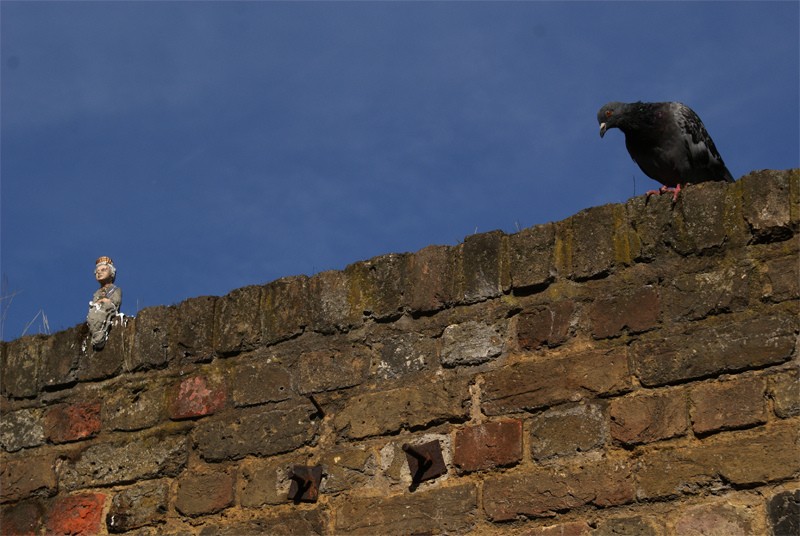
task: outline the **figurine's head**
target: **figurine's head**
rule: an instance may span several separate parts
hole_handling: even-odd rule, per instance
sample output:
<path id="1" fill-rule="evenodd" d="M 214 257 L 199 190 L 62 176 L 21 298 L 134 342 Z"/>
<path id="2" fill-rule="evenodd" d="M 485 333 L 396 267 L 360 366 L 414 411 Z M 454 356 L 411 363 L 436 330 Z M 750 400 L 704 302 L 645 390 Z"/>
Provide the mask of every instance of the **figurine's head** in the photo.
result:
<path id="1" fill-rule="evenodd" d="M 101 284 L 112 283 L 115 281 L 116 273 L 116 269 L 111 258 L 106 256 L 101 256 L 96 260 L 95 275 L 96 280 Z"/>

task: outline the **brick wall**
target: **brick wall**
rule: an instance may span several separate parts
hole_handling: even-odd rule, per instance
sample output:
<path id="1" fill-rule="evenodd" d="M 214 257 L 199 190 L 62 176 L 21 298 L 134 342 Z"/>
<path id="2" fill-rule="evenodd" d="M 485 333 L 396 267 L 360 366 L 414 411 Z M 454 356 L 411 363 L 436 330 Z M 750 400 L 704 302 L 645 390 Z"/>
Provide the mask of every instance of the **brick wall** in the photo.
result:
<path id="1" fill-rule="evenodd" d="M 669 196 L 587 209 L 570 218 L 508 235 L 498 232 L 474 235 L 455 247 L 431 246 L 413 254 L 388 255 L 310 277 L 299 276 L 147 310 L 114 329 L 105 351 L 92 353 L 84 325 L 49 336 L 27 337 L 2 345 L 1 493 L 3 534 L 448 534 L 577 535 L 796 534 L 800 526 L 800 391 L 798 382 L 800 170 L 754 172 L 734 184 L 708 184 L 687 188 L 673 208 Z M 442 449 L 438 476 L 421 482 L 412 480 L 406 449 L 434 442 Z M 316 499 L 292 500 L 295 466 L 321 466 L 322 478 Z M 414 457 L 426 471 L 436 466 Z"/>

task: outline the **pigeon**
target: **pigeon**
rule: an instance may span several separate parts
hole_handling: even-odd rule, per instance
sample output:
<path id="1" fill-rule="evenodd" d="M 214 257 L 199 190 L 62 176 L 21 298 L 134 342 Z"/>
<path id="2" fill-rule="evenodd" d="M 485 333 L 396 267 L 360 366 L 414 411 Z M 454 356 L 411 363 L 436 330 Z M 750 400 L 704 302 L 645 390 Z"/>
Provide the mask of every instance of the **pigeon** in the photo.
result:
<path id="1" fill-rule="evenodd" d="M 628 103 L 612 102 L 603 106 L 598 113 L 601 138 L 610 128 L 619 128 L 625 135 L 626 148 L 632 158 L 646 175 L 664 185 L 658 190 L 647 191 L 648 196 L 673 191 L 673 204 L 676 200 L 683 184 L 710 181 L 734 182 L 733 177 L 725 165 L 714 143 L 699 117 L 690 107 L 678 102 L 647 103 L 643 102 Z"/>

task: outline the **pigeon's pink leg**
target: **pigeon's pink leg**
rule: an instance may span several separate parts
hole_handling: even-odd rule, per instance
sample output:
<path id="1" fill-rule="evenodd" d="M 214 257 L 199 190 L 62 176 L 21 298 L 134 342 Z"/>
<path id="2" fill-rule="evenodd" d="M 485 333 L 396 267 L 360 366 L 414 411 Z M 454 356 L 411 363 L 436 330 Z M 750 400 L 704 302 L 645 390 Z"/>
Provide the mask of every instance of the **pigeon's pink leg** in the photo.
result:
<path id="1" fill-rule="evenodd" d="M 649 196 L 654 195 L 661 195 L 669 190 L 667 186 L 663 186 L 658 190 L 650 190 L 646 192 L 646 196 L 649 198 Z"/>
<path id="2" fill-rule="evenodd" d="M 681 186 L 679 182 L 675 188 L 674 187 L 673 194 L 673 203 L 675 203 L 681 190 Z"/>

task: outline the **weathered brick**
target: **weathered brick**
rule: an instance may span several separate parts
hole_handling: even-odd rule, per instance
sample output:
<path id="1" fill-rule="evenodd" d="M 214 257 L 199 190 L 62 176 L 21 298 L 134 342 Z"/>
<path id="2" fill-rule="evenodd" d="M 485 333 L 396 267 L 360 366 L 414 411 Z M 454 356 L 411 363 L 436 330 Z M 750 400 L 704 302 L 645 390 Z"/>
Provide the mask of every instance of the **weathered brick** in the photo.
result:
<path id="1" fill-rule="evenodd" d="M 24 409 L 8 413 L 4 413 L 0 419 L 0 446 L 5 450 L 9 452 L 17 451 L 23 448 L 35 447 L 44 443 L 45 439 L 43 420 L 43 410 L 36 408 L 31 409 Z"/>
<path id="2" fill-rule="evenodd" d="M 565 220 L 556 223 L 556 230 L 554 251 L 557 270 L 568 278 L 579 281 L 601 277 L 611 272 L 616 265 L 630 264 L 634 256 L 630 240 L 624 207 L 620 205 L 607 205 L 586 209 Z"/>
<path id="3" fill-rule="evenodd" d="M 467 403 L 471 397 L 465 380 L 435 379 L 429 383 L 421 384 L 384 391 L 367 393 L 353 397 L 341 411 L 334 416 L 334 426 L 338 432 L 352 439 L 357 439 L 394 432 L 406 427 L 417 427 L 450 420 L 464 420 L 467 416 Z"/>
<path id="4" fill-rule="evenodd" d="M 57 481 L 54 468 L 56 463 L 53 455 L 25 455 L 11 458 L 3 458 L 0 467 L 0 502 L 16 501 L 29 497 L 35 493 L 50 495 L 55 493 Z"/>
<path id="5" fill-rule="evenodd" d="M 377 365 L 377 375 L 383 379 L 395 379 L 424 369 L 436 356 L 436 346 L 433 339 L 419 333 L 405 333 L 383 339 L 380 343 L 380 359 Z"/>
<path id="6" fill-rule="evenodd" d="M 328 494 L 363 488 L 376 473 L 377 467 L 376 455 L 373 451 L 363 446 L 333 448 L 322 456 L 320 462 L 326 474 L 321 487 L 321 493 Z"/>
<path id="7" fill-rule="evenodd" d="M 210 514 L 221 511 L 233 504 L 234 494 L 235 476 L 225 471 L 217 471 L 197 473 L 193 471 L 189 474 L 183 476 L 179 479 L 175 504 L 176 509 L 182 514 L 191 517 Z"/>
<path id="8" fill-rule="evenodd" d="M 256 513 L 257 518 L 246 521 L 237 521 L 224 519 L 204 524 L 198 536 L 254 536 L 258 535 L 281 536 L 294 536 L 298 535 L 321 536 L 328 534 L 328 516 L 323 508 L 284 511 L 276 514 L 272 509 L 267 509 L 263 512 Z"/>
<path id="9" fill-rule="evenodd" d="M 751 173 L 741 179 L 740 184 L 742 190 L 744 218 L 755 242 L 771 242 L 789 239 L 793 234 L 793 223 L 796 227 L 798 219 L 798 206 L 800 206 L 800 170 L 794 169 L 781 171 L 765 170 Z"/>
<path id="10" fill-rule="evenodd" d="M 789 313 L 776 312 L 768 315 L 741 314 L 723 315 L 672 330 L 662 330 L 652 335 L 646 335 L 632 344 L 632 353 L 637 375 L 643 385 L 650 387 L 776 364 L 789 360 L 795 347 L 795 330 L 798 324 L 796 316 Z"/>
<path id="11" fill-rule="evenodd" d="M 465 365 L 477 365 L 498 357 L 502 353 L 504 346 L 504 335 L 505 329 L 500 326 L 474 321 L 468 321 L 463 323 L 450 325 L 444 331 L 442 338 L 442 345 L 441 362 L 443 366 L 450 367 Z"/>
<path id="12" fill-rule="evenodd" d="M 673 524 L 675 534 L 690 536 L 701 536 L 709 534 L 717 534 L 729 536 L 747 536 L 755 534 L 763 534 L 764 527 L 756 520 L 751 506 L 716 502 L 689 507 L 675 514 Z"/>
<path id="13" fill-rule="evenodd" d="M 493 521 L 510 521 L 518 516 L 549 517 L 560 511 L 591 505 L 598 507 L 605 507 L 626 504 L 634 501 L 633 469 L 624 460 L 587 460 L 572 466 L 560 467 L 557 471 L 550 467 L 515 472 L 489 478 L 484 481 L 483 501 L 486 514 Z"/>
<path id="14" fill-rule="evenodd" d="M 177 475 L 185 466 L 188 456 L 187 438 L 180 436 L 167 436 L 151 435 L 132 438 L 120 443 L 98 443 L 87 448 L 75 459 L 66 461 L 59 470 L 59 481 L 68 490 L 89 487 L 102 486 L 153 478 Z"/>
<path id="15" fill-rule="evenodd" d="M 132 351 L 135 329 L 135 319 L 128 317 L 115 317 L 112 321 L 111 329 L 106 343 L 102 350 L 96 351 L 92 349 L 88 327 L 84 322 L 79 329 L 85 334 L 82 344 L 82 351 L 80 355 L 77 373 L 77 381 L 84 382 L 103 380 L 117 375 L 132 363 Z"/>
<path id="16" fill-rule="evenodd" d="M 143 527 L 165 523 L 168 506 L 169 483 L 165 481 L 147 481 L 133 486 L 114 494 L 106 519 L 107 528 L 110 533 L 120 533 Z"/>
<path id="17" fill-rule="evenodd" d="M 3 351 L 0 363 L 3 372 L 0 376 L 0 382 L 3 394 L 11 398 L 32 398 L 37 394 L 41 385 L 41 373 L 40 346 L 45 337 L 41 336 L 26 336 L 7 343 L 2 346 Z"/>
<path id="18" fill-rule="evenodd" d="M 486 233 L 476 234 L 466 237 L 462 245 L 463 249 L 462 270 L 463 292 L 459 298 L 465 303 L 472 303 L 499 296 L 504 290 L 504 280 L 503 267 L 505 250 L 504 246 L 505 234 L 500 231 L 494 231 Z"/>
<path id="19" fill-rule="evenodd" d="M 240 470 L 242 486 L 239 499 L 241 506 L 249 508 L 257 508 L 267 505 L 276 505 L 286 503 L 290 486 L 289 473 L 293 464 L 273 458 L 249 460 L 243 463 Z M 329 469 L 325 465 L 326 472 Z"/>
<path id="20" fill-rule="evenodd" d="M 692 420 L 695 433 L 702 434 L 750 426 L 766 422 L 767 414 L 765 391 L 765 381 L 760 378 L 748 378 L 730 381 L 706 383 L 695 386 L 690 393 L 690 399 L 693 405 Z"/>
<path id="21" fill-rule="evenodd" d="M 79 365 L 88 333 L 88 329 L 84 324 L 54 334 L 43 341 L 41 346 L 42 362 L 41 380 L 43 386 L 50 388 L 60 387 L 77 381 Z"/>
<path id="22" fill-rule="evenodd" d="M 359 535 L 433 533 L 447 533 L 456 534 L 467 533 L 475 526 L 477 509 L 477 491 L 471 483 L 455 486 L 408 494 L 387 497 L 383 494 L 375 497 L 354 497 L 342 504 L 336 515 L 335 533 Z"/>
<path id="23" fill-rule="evenodd" d="M 535 417 L 531 426 L 531 448 L 534 459 L 541 460 L 557 456 L 570 455 L 602 447 L 608 434 L 606 412 L 602 403 L 593 403 L 571 404 L 550 409 Z"/>
<path id="24" fill-rule="evenodd" d="M 310 323 L 310 313 L 309 278 L 305 276 L 296 276 L 279 279 L 270 283 L 263 288 L 262 297 L 262 325 L 263 331 L 262 338 L 264 343 L 271 344 L 288 339 L 301 333 L 304 327 Z"/>
<path id="25" fill-rule="evenodd" d="M 101 404 L 97 402 L 85 402 L 87 403 L 59 404 L 48 408 L 45 414 L 45 432 L 49 440 L 55 443 L 62 443 L 84 439 L 95 436 L 101 430 Z"/>
<path id="26" fill-rule="evenodd" d="M 767 504 L 767 520 L 768 524 L 771 529 L 771 534 L 775 536 L 789 536 L 800 534 L 800 490 L 788 491 L 777 494 L 770 499 Z"/>
<path id="27" fill-rule="evenodd" d="M 667 439 L 687 434 L 689 424 L 688 405 L 685 390 L 679 389 L 655 394 L 635 395 L 618 398 L 611 401 L 609 408 L 612 438 L 626 445 L 634 445 Z"/>
<path id="28" fill-rule="evenodd" d="M 486 373 L 483 389 L 482 406 L 486 415 L 497 415 L 524 410 L 531 410 L 556 404 L 604 395 L 621 393 L 631 388 L 631 383 L 627 357 L 624 350 L 592 350 L 562 358 L 531 362 L 521 362 Z"/>
<path id="29" fill-rule="evenodd" d="M 522 461 L 522 420 L 502 420 L 467 427 L 457 431 L 455 438 L 454 464 L 460 470 L 466 472 L 476 471 L 512 465 Z"/>
<path id="30" fill-rule="evenodd" d="M 345 271 L 349 278 L 349 300 L 353 310 L 380 320 L 398 316 L 407 306 L 407 299 L 404 292 L 408 277 L 408 254 L 389 254 L 349 265 Z"/>
<path id="31" fill-rule="evenodd" d="M 167 388 L 154 381 L 144 381 L 125 388 L 120 387 L 112 391 L 104 400 L 101 412 L 103 426 L 111 430 L 130 431 L 140 430 L 154 426 L 165 418 L 166 408 Z"/>
<path id="32" fill-rule="evenodd" d="M 748 262 L 735 265 L 724 266 L 718 270 L 686 274 L 677 274 L 669 280 L 667 287 L 663 292 L 666 316 L 671 319 L 680 321 L 702 319 L 709 315 L 742 310 L 748 305 L 750 290 L 750 285 L 755 273 L 754 266 Z"/>
<path id="33" fill-rule="evenodd" d="M 214 343 L 215 351 L 221 355 L 230 355 L 253 349 L 259 345 L 262 337 L 261 314 L 260 307 L 261 303 L 262 287 L 258 286 L 249 286 L 234 290 L 217 300 L 215 309 L 214 332 Z"/>
<path id="34" fill-rule="evenodd" d="M 551 347 L 557 346 L 565 342 L 571 334 L 571 327 L 576 304 L 570 300 L 566 300 L 536 307 L 519 315 L 517 325 L 517 335 L 519 347 L 525 350 L 531 350 L 539 348 L 544 345 Z"/>
<path id="35" fill-rule="evenodd" d="M 689 186 L 680 197 L 680 201 L 675 208 L 675 235 L 674 249 L 683 256 L 692 253 L 699 253 L 718 248 L 727 242 L 732 242 L 740 244 L 744 242 L 744 228 L 740 221 L 733 199 L 729 200 L 725 194 L 727 185 L 717 182 L 707 182 Z"/>
<path id="36" fill-rule="evenodd" d="M 640 333 L 654 328 L 658 322 L 660 311 L 660 300 L 657 290 L 651 284 L 635 289 L 616 292 L 612 296 L 596 300 L 590 308 L 589 315 L 592 327 L 592 333 L 595 338 L 605 338 L 619 336 L 626 330 L 630 333 Z"/>
<path id="37" fill-rule="evenodd" d="M 310 311 L 311 322 L 310 326 L 313 331 L 325 334 L 331 334 L 342 331 L 347 331 L 353 327 L 361 324 L 364 320 L 363 311 L 352 309 L 349 301 L 350 283 L 347 276 L 344 272 L 331 270 L 316 274 L 309 279 Z"/>
<path id="38" fill-rule="evenodd" d="M 800 415 L 800 375 L 797 369 L 793 369 L 784 373 L 771 377 L 768 383 L 768 392 L 773 401 L 774 411 L 777 416 L 781 418 L 787 418 Z"/>
<path id="39" fill-rule="evenodd" d="M 639 461 L 637 489 L 637 496 L 641 499 L 651 499 L 671 497 L 687 493 L 695 493 L 720 479 L 735 485 L 752 485 L 778 481 L 790 478 L 800 469 L 800 459 L 797 455 L 798 427 L 793 422 L 783 422 L 772 426 L 755 430 L 721 434 L 709 437 L 698 444 L 646 452 Z"/>
<path id="40" fill-rule="evenodd" d="M 292 378 L 289 372 L 283 365 L 263 360 L 254 359 L 246 362 L 238 363 L 231 373 L 232 399 L 235 406 L 239 407 L 287 400 L 293 396 Z"/>
<path id="41" fill-rule="evenodd" d="M 84 493 L 75 495 L 61 496 L 56 498 L 48 514 L 47 525 L 48 534 L 66 534 L 78 536 L 92 536 L 101 532 L 102 522 L 102 515 L 106 500 L 106 495 L 99 493 Z"/>
<path id="42" fill-rule="evenodd" d="M 359 346 L 353 346 L 342 350 L 336 349 L 314 350 L 302 353 L 299 358 L 294 368 L 294 377 L 298 393 L 305 394 L 352 387 L 360 384 L 368 373 L 371 357 L 367 350 Z"/>
<path id="43" fill-rule="evenodd" d="M 520 290 L 524 289 L 542 287 L 554 281 L 555 271 L 553 261 L 553 248 L 555 237 L 555 224 L 547 223 L 522 230 L 508 237 L 508 258 L 511 284 L 514 289 Z"/>
<path id="44" fill-rule="evenodd" d="M 3 505 L 0 509 L 0 530 L 4 535 L 15 536 L 34 536 L 42 533 L 44 528 L 46 511 L 44 502 L 38 499 L 18 502 L 10 505 Z"/>
<path id="45" fill-rule="evenodd" d="M 219 461 L 227 459 L 237 459 L 248 455 L 267 456 L 291 451 L 310 443 L 316 438 L 319 423 L 309 417 L 317 412 L 309 401 L 293 403 L 289 409 L 260 407 L 244 408 L 231 415 L 203 420 L 195 430 L 195 441 L 201 457 L 208 461 Z"/>
<path id="46" fill-rule="evenodd" d="M 172 389 L 171 400 L 168 409 L 169 417 L 174 420 L 205 416 L 213 414 L 224 408 L 227 397 L 224 385 L 220 379 L 207 377 L 202 375 L 196 375 L 182 380 Z"/>
<path id="47" fill-rule="evenodd" d="M 189 362 L 203 362 L 211 360 L 213 355 L 214 315 L 217 298 L 212 296 L 201 296 L 203 297 L 191 298 L 170 308 L 170 322 L 168 328 L 168 359 L 172 362 L 182 363 Z"/>
<path id="48" fill-rule="evenodd" d="M 423 312 L 436 311 L 454 302 L 456 298 L 455 287 L 456 274 L 451 252 L 454 249 L 447 246 L 429 246 L 411 255 L 409 262 L 409 275 L 407 292 L 409 293 L 409 306 L 412 311 Z"/>
<path id="49" fill-rule="evenodd" d="M 607 518 L 599 520 L 597 524 L 597 528 L 591 532 L 591 536 L 664 536 L 666 533 L 663 521 L 645 516 L 632 516 L 628 517 Z"/>
<path id="50" fill-rule="evenodd" d="M 798 262 L 798 255 L 796 251 L 792 254 L 781 258 L 768 260 L 759 267 L 763 270 L 763 281 L 762 298 L 766 298 L 773 302 L 781 302 L 800 297 L 800 262 Z"/>
<path id="51" fill-rule="evenodd" d="M 146 370 L 163 366 L 168 362 L 169 352 L 169 330 L 171 308 L 164 306 L 145 308 L 139 312 L 135 320 L 133 347 L 130 360 L 126 364 L 126 371 Z"/>
<path id="52" fill-rule="evenodd" d="M 519 533 L 522 536 L 584 536 L 595 535 L 587 521 L 573 521 L 571 522 L 565 522 L 552 525 L 546 525 L 530 527 L 526 525 L 524 531 Z"/>

